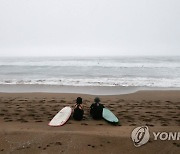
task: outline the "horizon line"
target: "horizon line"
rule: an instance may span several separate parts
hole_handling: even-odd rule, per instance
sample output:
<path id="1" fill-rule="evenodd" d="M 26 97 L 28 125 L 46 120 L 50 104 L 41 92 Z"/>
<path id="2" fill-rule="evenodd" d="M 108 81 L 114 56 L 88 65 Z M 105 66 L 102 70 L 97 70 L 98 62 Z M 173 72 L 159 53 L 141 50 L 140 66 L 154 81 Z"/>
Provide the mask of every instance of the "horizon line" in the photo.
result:
<path id="1" fill-rule="evenodd" d="M 160 55 L 72 55 L 74 56 L 68 55 L 52 55 L 54 56 L 50 55 L 3 55 L 1 56 L 0 54 L 0 58 L 17 57 L 174 57 L 178 56 L 179 58 L 180 54 L 178 55 L 179 54 L 175 55 L 171 55 L 167 54 L 168 55 L 164 55 L 158 54 Z"/>

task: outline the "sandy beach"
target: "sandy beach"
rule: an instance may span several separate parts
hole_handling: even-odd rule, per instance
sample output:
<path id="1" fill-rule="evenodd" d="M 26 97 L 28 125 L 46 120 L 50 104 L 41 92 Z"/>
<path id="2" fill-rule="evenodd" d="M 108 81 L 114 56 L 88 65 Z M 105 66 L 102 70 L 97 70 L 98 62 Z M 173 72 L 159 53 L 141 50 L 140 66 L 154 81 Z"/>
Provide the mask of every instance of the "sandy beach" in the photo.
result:
<path id="1" fill-rule="evenodd" d="M 119 0 L 100 0 L 96 1 L 68 0 L 0 0 L 0 154 L 180 154 L 180 27 L 180 1 L 134 0 L 127 1 Z M 77 111 L 73 115 L 74 107 L 78 107 Z M 93 118 L 101 118 L 101 113 L 103 119 L 95 120 Z M 83 119 L 78 122 L 74 119 Z M 90 106 L 95 111 L 90 111 Z M 93 105 L 94 101 L 98 104 Z"/>
<path id="2" fill-rule="evenodd" d="M 89 107 L 93 101 L 95 95 L 80 94 L 38 93 L 0 93 L 0 153 L 68 153 L 115 153 L 113 154 L 122 153 L 178 153 L 180 148 L 180 141 L 160 141 L 162 140 L 155 141 L 151 138 L 147 144 L 138 148 L 134 146 L 131 137 L 131 133 L 134 128 L 140 126 L 148 126 L 151 134 L 154 131 L 164 131 L 168 132 L 179 131 L 180 127 L 180 91 L 152 91 L 140 91 L 129 94 L 99 96 L 103 104 L 112 111 L 119 118 L 120 122 L 119 124 L 115 126 L 103 120 L 96 121 L 91 118 L 89 114 Z M 78 95 L 82 97 L 85 111 L 84 117 L 82 121 L 76 121 L 71 117 L 65 125 L 60 127 L 52 127 L 48 126 L 48 123 L 59 110 L 65 106 L 73 106 Z"/>

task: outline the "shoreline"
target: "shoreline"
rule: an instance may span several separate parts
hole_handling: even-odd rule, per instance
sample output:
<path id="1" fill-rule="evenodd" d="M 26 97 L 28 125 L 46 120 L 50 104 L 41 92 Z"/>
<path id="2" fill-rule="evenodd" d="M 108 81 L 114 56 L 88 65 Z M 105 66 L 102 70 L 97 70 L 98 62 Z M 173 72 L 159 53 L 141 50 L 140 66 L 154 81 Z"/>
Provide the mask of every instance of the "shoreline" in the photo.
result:
<path id="1" fill-rule="evenodd" d="M 140 91 L 156 91 L 154 90 L 161 91 L 173 91 L 180 90 L 180 87 L 142 87 L 130 86 L 126 87 L 120 86 L 64 86 L 52 85 L 34 84 L 30 85 L 32 84 L 0 84 L 0 93 L 37 93 L 35 92 L 44 93 L 68 93 L 72 94 L 74 93 L 81 94 L 100 95 L 113 95 L 128 94 Z"/>

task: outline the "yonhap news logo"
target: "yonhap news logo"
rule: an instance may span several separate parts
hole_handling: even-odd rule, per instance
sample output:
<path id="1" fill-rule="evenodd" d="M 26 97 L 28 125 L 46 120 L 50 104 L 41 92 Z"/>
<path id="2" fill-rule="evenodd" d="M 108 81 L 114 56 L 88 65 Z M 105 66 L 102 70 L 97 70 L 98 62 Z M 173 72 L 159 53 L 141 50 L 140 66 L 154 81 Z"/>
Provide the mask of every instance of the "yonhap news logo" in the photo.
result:
<path id="1" fill-rule="evenodd" d="M 149 132 L 149 128 L 146 126 L 141 126 L 143 127 L 138 127 L 133 130 L 131 136 L 133 142 L 136 147 L 138 147 L 145 144 L 149 141 L 150 136 Z"/>
<path id="2" fill-rule="evenodd" d="M 149 141 L 150 137 L 150 135 L 149 128 L 146 126 L 140 126 L 142 127 L 138 127 L 133 130 L 131 134 L 131 137 L 135 147 L 139 147 L 145 144 Z M 169 140 L 174 140 L 172 141 L 179 140 L 180 140 L 180 132 L 152 132 L 153 136 L 152 139 L 156 140 L 155 141 L 159 139 L 162 141 Z"/>

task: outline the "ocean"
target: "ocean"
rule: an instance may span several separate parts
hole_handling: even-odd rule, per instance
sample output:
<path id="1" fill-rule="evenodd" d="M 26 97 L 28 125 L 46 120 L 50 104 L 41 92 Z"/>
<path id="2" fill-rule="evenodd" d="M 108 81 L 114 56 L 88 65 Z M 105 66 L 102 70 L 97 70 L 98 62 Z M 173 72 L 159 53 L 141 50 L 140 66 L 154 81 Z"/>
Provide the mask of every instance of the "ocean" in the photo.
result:
<path id="1" fill-rule="evenodd" d="M 121 57 L 56 57 L 0 57 L 0 84 L 2 85 L 6 84 L 11 85 L 19 84 L 44 85 L 77 86 L 120 86 L 127 87 L 131 86 L 136 87 L 180 87 L 180 57 L 163 57 L 145 56 L 137 57 L 123 56 Z"/>

